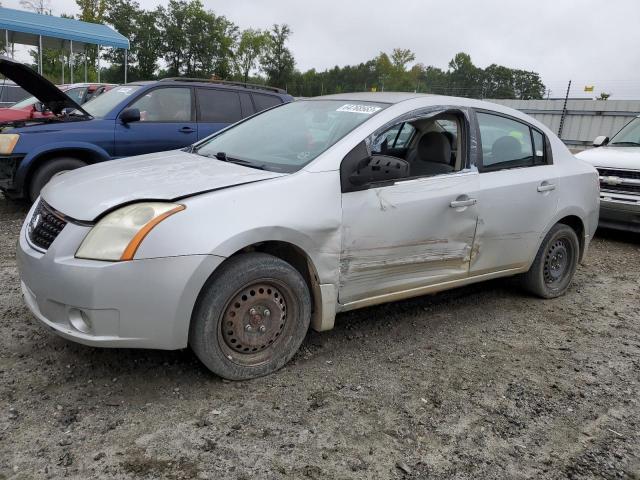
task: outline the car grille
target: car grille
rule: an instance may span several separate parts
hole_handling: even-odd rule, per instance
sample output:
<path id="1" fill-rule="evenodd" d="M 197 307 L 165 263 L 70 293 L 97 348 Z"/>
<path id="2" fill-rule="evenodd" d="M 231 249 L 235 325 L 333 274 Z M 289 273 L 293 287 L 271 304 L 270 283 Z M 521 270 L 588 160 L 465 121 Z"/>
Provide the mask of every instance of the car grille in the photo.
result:
<path id="1" fill-rule="evenodd" d="M 599 168 L 600 182 L 601 191 L 608 192 L 635 194 L 640 194 L 640 171 L 636 170 L 624 170 Z"/>
<path id="2" fill-rule="evenodd" d="M 600 176 L 609 176 L 623 178 L 633 179 L 640 180 L 640 170 L 637 171 L 633 170 L 623 170 L 607 169 L 599 168 L 598 171 Z"/>
<path id="3" fill-rule="evenodd" d="M 41 200 L 35 209 L 27 227 L 27 234 L 32 244 L 44 250 L 47 250 L 63 229 L 66 226 L 67 222 L 62 215 L 56 212 L 43 201 Z"/>

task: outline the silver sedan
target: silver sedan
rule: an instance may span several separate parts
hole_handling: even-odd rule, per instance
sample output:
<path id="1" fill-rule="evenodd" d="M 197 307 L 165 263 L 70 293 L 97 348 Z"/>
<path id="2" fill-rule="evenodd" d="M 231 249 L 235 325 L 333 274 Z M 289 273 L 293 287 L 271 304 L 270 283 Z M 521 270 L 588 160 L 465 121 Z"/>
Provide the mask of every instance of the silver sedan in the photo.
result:
<path id="1" fill-rule="evenodd" d="M 597 227 L 599 206 L 598 177 L 595 168 L 573 157 L 553 133 L 532 118 L 505 107 L 469 99 L 402 93 L 362 93 L 319 97 L 276 107 L 240 122 L 187 149 L 111 161 L 58 175 L 47 185 L 29 213 L 20 234 L 18 258 L 25 301 L 37 318 L 61 336 L 91 346 L 178 349 L 189 346 L 210 370 L 228 379 L 245 379 L 265 375 L 283 366 L 296 352 L 310 327 L 319 331 L 331 329 L 338 312 L 431 293 L 497 277 L 520 275 L 523 285 L 534 294 L 548 299 L 565 293 Z"/>

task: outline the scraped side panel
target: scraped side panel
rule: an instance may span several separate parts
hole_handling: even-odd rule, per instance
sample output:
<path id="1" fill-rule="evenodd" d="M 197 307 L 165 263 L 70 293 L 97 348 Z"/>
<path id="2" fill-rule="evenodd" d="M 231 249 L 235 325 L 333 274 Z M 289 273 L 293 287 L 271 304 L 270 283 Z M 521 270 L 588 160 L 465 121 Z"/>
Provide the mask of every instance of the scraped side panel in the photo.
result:
<path id="1" fill-rule="evenodd" d="M 468 273 L 476 226 L 476 206 L 455 209 L 450 207 L 450 202 L 465 194 L 471 196 L 475 191 L 477 173 L 460 173 L 400 182 L 394 185 L 343 194 L 343 240 L 340 264 L 339 300 L 341 304 L 457 278 L 464 278 Z"/>

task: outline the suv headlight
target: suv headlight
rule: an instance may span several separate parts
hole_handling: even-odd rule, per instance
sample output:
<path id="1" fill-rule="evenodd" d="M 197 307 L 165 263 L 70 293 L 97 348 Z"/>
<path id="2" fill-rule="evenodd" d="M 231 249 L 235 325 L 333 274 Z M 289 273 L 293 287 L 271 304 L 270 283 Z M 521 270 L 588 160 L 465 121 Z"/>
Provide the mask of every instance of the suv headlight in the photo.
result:
<path id="1" fill-rule="evenodd" d="M 75 256 L 79 258 L 99 260 L 116 261 L 132 260 L 139 246 L 148 233 L 159 223 L 173 214 L 185 209 L 185 205 L 163 202 L 143 202 L 126 206 L 109 213 L 96 224 L 82 242 Z"/>
<path id="2" fill-rule="evenodd" d="M 8 155 L 12 154 L 15 147 L 19 139 L 20 135 L 18 134 L 0 134 L 0 155 Z"/>

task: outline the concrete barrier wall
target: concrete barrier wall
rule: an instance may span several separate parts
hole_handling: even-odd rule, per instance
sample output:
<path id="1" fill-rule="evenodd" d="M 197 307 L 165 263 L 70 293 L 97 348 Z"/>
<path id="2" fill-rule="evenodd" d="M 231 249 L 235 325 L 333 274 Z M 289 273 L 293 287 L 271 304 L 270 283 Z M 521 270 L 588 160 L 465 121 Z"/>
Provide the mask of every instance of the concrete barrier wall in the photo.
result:
<path id="1" fill-rule="evenodd" d="M 569 99 L 567 104 L 562 131 L 560 137 L 570 148 L 578 150 L 589 147 L 596 136 L 603 135 L 611 137 L 616 133 L 627 123 L 640 114 L 640 100 L 589 100 Z M 488 101 L 510 107 L 519 110 L 532 116 L 558 134 L 563 113 L 564 99 L 534 100 L 511 100 L 489 99 Z"/>

